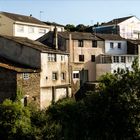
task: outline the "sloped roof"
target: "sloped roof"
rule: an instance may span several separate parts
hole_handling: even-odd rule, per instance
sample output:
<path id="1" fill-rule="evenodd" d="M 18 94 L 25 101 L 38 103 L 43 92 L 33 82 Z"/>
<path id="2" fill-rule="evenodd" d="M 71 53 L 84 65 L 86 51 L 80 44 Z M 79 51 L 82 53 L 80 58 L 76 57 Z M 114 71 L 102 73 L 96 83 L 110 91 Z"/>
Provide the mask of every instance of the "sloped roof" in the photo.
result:
<path id="1" fill-rule="evenodd" d="M 47 25 L 57 26 L 64 27 L 66 26 L 53 22 L 45 21 L 47 22 L 43 21 L 43 23 L 44 23 Z"/>
<path id="2" fill-rule="evenodd" d="M 102 34 L 96 33 L 96 36 L 104 40 L 127 40 L 123 38 L 119 35 L 117 34 Z"/>
<path id="3" fill-rule="evenodd" d="M 127 17 L 117 18 L 110 21 L 106 23 L 105 23 L 102 25 L 101 26 L 111 25 L 118 24 L 128 19 L 133 17 L 134 16 L 129 16 Z"/>
<path id="4" fill-rule="evenodd" d="M 66 31 L 64 32 L 58 32 L 58 35 L 66 39 L 70 39 L 69 38 L 70 33 L 72 38 L 74 40 L 102 40 L 95 35 L 91 33 L 81 32 L 70 32 Z M 53 36 L 54 32 L 50 31 L 50 32 L 44 35 L 38 39 L 37 40 L 41 42 L 47 39 L 48 36 Z"/>
<path id="5" fill-rule="evenodd" d="M 81 32 L 69 32 L 65 31 L 67 32 L 58 32 L 58 36 L 59 35 L 64 38 L 67 39 L 69 39 L 69 34 L 71 34 L 72 39 L 75 40 L 81 40 L 79 39 L 88 40 L 102 40 L 95 35 L 91 33 Z"/>
<path id="6" fill-rule="evenodd" d="M 135 40 L 127 39 L 127 41 L 131 43 L 136 45 L 140 45 L 140 40 Z"/>
<path id="7" fill-rule="evenodd" d="M 30 72 L 28 73 L 33 72 L 40 72 L 40 69 L 31 68 L 31 67 L 23 65 L 24 64 L 20 64 L 12 61 L 0 56 L 0 67 L 1 67 L 14 71 L 21 73 L 19 72 Z"/>
<path id="8" fill-rule="evenodd" d="M 27 23 L 31 23 L 43 25 L 47 25 L 46 24 L 35 18 L 31 16 L 20 15 L 18 14 L 10 13 L 6 12 L 2 12 L 0 13 L 11 19 L 15 21 L 18 21 Z"/>
<path id="9" fill-rule="evenodd" d="M 66 53 L 59 50 L 50 49 L 49 47 L 37 41 L 31 40 L 27 38 L 21 37 L 10 36 L 4 35 L 0 35 L 0 37 L 2 37 L 16 42 L 20 44 L 24 45 L 28 47 L 30 47 L 37 50 L 41 52 L 56 53 L 61 53 L 59 54 L 63 53 L 62 54 Z"/>

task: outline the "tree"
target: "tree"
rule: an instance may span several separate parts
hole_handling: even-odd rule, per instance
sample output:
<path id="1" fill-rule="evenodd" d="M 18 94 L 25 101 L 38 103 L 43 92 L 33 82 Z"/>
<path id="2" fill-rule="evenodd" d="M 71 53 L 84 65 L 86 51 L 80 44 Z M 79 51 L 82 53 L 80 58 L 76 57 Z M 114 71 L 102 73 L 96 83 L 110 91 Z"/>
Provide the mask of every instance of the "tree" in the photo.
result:
<path id="1" fill-rule="evenodd" d="M 133 140 L 140 139 L 140 80 L 140 71 L 137 66 L 136 60 L 133 66 L 134 71 L 130 71 L 126 70 L 126 71 L 119 69 L 113 74 L 107 74 L 101 77 L 99 87 L 97 91 L 90 91 L 90 94 L 86 94 L 87 96 L 81 100 L 77 102 L 68 100 L 63 100 L 55 104 L 49 108 L 47 112 L 48 116 L 48 120 L 50 128 L 54 128 L 46 132 L 47 136 L 47 139 L 51 132 L 51 139 L 57 139 L 78 140 L 76 139 L 85 140 L 96 140 L 100 139 L 111 140 L 127 140 L 125 139 Z"/>
<path id="2" fill-rule="evenodd" d="M 24 107 L 19 103 L 17 102 L 13 102 L 10 100 L 5 100 L 0 106 L 0 135 L 2 140 L 13 139 L 29 139 L 30 134 L 31 130 L 30 117 L 30 113 L 28 109 Z"/>
<path id="3" fill-rule="evenodd" d="M 65 27 L 66 30 L 69 31 L 73 32 L 76 31 L 75 25 L 71 24 L 67 24 Z"/>

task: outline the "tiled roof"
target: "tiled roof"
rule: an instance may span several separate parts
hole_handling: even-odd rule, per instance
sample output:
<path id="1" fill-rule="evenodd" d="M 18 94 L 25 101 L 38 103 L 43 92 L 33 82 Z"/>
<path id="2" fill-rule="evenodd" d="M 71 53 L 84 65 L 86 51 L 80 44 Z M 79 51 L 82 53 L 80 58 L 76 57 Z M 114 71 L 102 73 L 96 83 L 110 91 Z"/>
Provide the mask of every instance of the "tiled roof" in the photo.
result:
<path id="1" fill-rule="evenodd" d="M 65 31 L 67 32 L 58 32 L 58 36 L 59 35 L 64 38 L 67 39 L 69 39 L 69 34 L 71 34 L 72 39 L 75 40 L 81 40 L 79 39 L 88 40 L 102 40 L 95 35 L 91 33 L 81 32 L 69 32 Z"/>
<path id="2" fill-rule="evenodd" d="M 22 64 L 16 63 L 12 61 L 7 59 L 0 56 L 0 67 L 1 67 L 14 71 L 21 73 L 19 72 L 30 72 L 28 73 L 33 72 L 40 72 L 40 70 L 39 69 L 35 69 L 24 65 Z"/>
<path id="3" fill-rule="evenodd" d="M 1 12 L 2 15 L 4 15 L 9 18 L 15 21 L 18 21 L 28 23 L 32 23 L 36 24 L 45 25 L 44 23 L 37 19 L 31 16 L 20 15 L 18 14 L 11 13 L 5 12 Z"/>
<path id="4" fill-rule="evenodd" d="M 105 23 L 102 25 L 101 26 L 111 25 L 118 24 L 128 19 L 133 17 L 134 16 L 129 16 L 127 17 L 117 18 L 110 21 L 106 23 Z"/>
<path id="5" fill-rule="evenodd" d="M 104 40 L 126 40 L 120 36 L 121 35 L 115 34 L 101 34 L 97 33 L 96 36 Z"/>
<path id="6" fill-rule="evenodd" d="M 28 47 L 30 47 L 37 50 L 41 52 L 55 53 L 59 53 L 62 54 L 60 53 L 64 54 L 65 53 L 59 50 L 50 49 L 50 48 L 43 44 L 37 41 L 31 40 L 27 38 L 21 37 L 8 36 L 4 35 L 0 35 L 0 37 L 2 37 L 16 42 L 20 44 L 24 45 Z"/>
<path id="7" fill-rule="evenodd" d="M 64 27 L 66 26 L 53 22 L 46 21 L 48 22 L 43 21 L 43 23 L 44 23 L 47 25 L 57 26 Z"/>
<path id="8" fill-rule="evenodd" d="M 140 45 L 140 40 L 132 40 L 128 39 L 127 41 L 131 43 L 136 45 Z"/>

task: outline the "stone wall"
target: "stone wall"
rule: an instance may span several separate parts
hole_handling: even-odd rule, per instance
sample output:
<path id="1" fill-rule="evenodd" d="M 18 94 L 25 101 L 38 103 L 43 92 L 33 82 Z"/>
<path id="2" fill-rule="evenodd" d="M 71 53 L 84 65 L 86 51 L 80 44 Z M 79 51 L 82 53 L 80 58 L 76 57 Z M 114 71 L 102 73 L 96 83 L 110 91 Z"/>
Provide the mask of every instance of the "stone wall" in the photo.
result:
<path id="1" fill-rule="evenodd" d="M 17 87 L 16 82 L 16 72 L 0 67 L 0 103 L 1 103 L 6 99 L 10 99 L 14 100 L 16 96 L 16 85 Z"/>
<path id="2" fill-rule="evenodd" d="M 17 83 L 18 87 L 17 85 L 18 91 L 20 91 L 25 99 L 26 97 L 27 99 L 27 103 L 33 103 L 33 104 L 38 106 L 39 108 L 40 106 L 40 73 L 27 73 L 29 74 L 29 78 L 25 79 L 24 80 L 23 73 L 18 73 L 17 76 Z"/>

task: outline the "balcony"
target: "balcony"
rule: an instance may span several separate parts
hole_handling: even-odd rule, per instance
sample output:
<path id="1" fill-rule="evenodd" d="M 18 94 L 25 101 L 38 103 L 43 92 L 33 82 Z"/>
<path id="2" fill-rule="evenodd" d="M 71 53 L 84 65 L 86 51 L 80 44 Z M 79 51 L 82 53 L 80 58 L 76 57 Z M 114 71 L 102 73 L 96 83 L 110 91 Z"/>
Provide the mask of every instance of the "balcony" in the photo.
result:
<path id="1" fill-rule="evenodd" d="M 98 62 L 96 64 L 96 79 L 97 79 L 102 75 L 106 73 L 114 73 L 118 68 L 126 70 L 127 69 L 132 70 L 132 64 L 135 58 L 139 56 L 137 55 L 129 55 L 125 54 L 127 55 L 100 55 L 98 59 Z"/>

